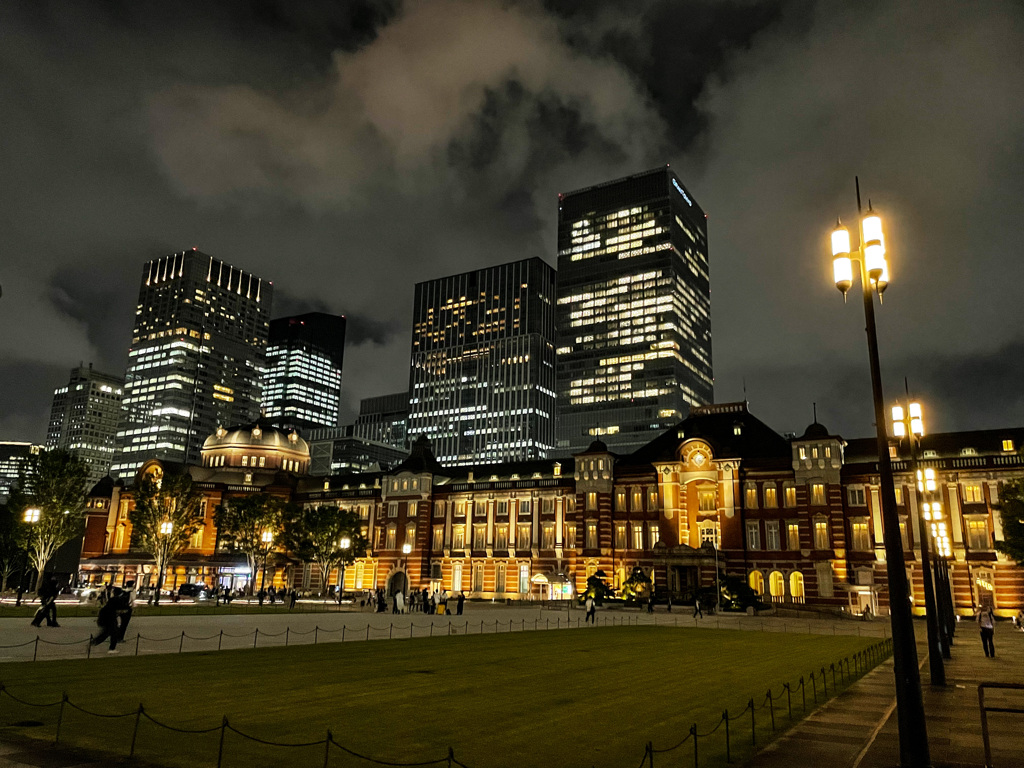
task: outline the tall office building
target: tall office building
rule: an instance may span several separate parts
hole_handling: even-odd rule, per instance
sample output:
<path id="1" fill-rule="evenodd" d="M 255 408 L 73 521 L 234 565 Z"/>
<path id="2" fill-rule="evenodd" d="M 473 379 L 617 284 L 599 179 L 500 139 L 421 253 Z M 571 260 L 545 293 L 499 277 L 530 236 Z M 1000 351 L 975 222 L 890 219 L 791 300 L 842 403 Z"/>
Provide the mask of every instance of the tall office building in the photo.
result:
<path id="1" fill-rule="evenodd" d="M 260 374 L 264 366 L 273 284 L 194 249 L 159 258 L 144 265 L 124 391 L 124 410 L 118 433 L 120 452 L 111 471 L 119 477 L 131 477 L 146 459 L 154 458 L 199 464 L 201 444 L 217 427 L 252 422 L 258 417 L 261 400 Z"/>
<path id="2" fill-rule="evenodd" d="M 365 398 L 360 401 L 360 411 L 354 425 L 354 436 L 403 449 L 408 449 L 409 391 L 398 393 Z"/>
<path id="3" fill-rule="evenodd" d="M 115 458 L 116 436 L 121 413 L 124 379 L 94 371 L 91 364 L 87 367 L 81 366 L 71 370 L 69 383 L 55 390 L 46 440 L 46 450 L 66 450 L 84 460 L 89 468 L 89 489 L 107 475 Z"/>
<path id="4" fill-rule="evenodd" d="M 409 407 L 409 437 L 414 439 L 423 433 L 430 439 L 435 455 L 442 464 L 455 465 L 547 457 L 554 445 L 554 313 L 555 271 L 537 257 L 525 260 L 420 283 L 415 288 Z"/>
<path id="5" fill-rule="evenodd" d="M 615 452 L 629 452 L 647 443 L 654 434 L 686 418 L 690 406 L 713 402 L 708 254 L 706 216 L 676 175 L 667 166 L 559 196 L 557 329 L 558 389 L 558 448 L 573 451 L 583 450 L 598 436 Z"/>
<path id="6" fill-rule="evenodd" d="M 345 317 L 316 312 L 270 321 L 265 371 L 263 379 L 263 415 L 277 427 L 304 431 L 315 428 L 339 426 L 340 398 L 346 322 Z"/>
<path id="7" fill-rule="evenodd" d="M 12 489 L 17 485 L 21 469 L 24 462 L 34 455 L 38 455 L 45 447 L 30 442 L 0 441 L 0 502 L 6 502 Z"/>

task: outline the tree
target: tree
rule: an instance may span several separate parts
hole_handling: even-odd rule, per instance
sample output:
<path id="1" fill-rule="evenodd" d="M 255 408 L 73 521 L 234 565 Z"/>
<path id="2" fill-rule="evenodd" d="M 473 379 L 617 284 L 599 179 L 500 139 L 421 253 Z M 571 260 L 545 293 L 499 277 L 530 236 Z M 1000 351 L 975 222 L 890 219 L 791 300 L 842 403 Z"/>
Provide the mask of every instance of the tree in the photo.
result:
<path id="1" fill-rule="evenodd" d="M 264 492 L 231 499 L 215 510 L 215 521 L 220 539 L 230 551 L 241 552 L 246 556 L 250 571 L 249 593 L 253 592 L 256 574 L 260 566 L 264 565 L 274 544 L 281 532 L 285 502 Z"/>
<path id="2" fill-rule="evenodd" d="M 1024 564 L 1024 480 L 1016 480 L 1004 484 L 1000 490 L 1000 502 L 996 507 L 1001 517 L 1003 536 L 1001 541 L 997 540 L 995 544 L 996 548 L 1018 563 Z"/>
<path id="3" fill-rule="evenodd" d="M 603 604 L 603 599 L 607 597 L 610 598 L 614 597 L 614 593 L 605 581 L 606 575 L 603 570 L 599 569 L 592 576 L 587 577 L 586 588 L 580 598 L 583 602 L 588 596 L 593 597 L 598 605 Z"/>
<path id="4" fill-rule="evenodd" d="M 362 534 L 359 517 L 354 511 L 325 506 L 306 508 L 292 506 L 287 509 L 283 527 L 283 544 L 304 562 L 316 562 L 322 576 L 322 591 L 326 591 L 326 583 L 332 570 L 336 567 L 353 563 L 356 558 L 365 555 L 368 543 Z M 347 539 L 347 548 L 341 545 Z"/>
<path id="5" fill-rule="evenodd" d="M 645 571 L 640 566 L 634 566 L 629 576 L 622 584 L 622 597 L 625 599 L 640 599 L 648 595 L 652 587 L 651 580 Z"/>
<path id="6" fill-rule="evenodd" d="M 11 577 L 19 568 L 19 563 L 25 555 L 26 535 L 26 524 L 10 505 L 0 505 L 0 591 L 5 590 Z"/>
<path id="7" fill-rule="evenodd" d="M 133 535 L 140 548 L 153 556 L 157 574 L 156 593 L 154 602 L 158 604 L 163 583 L 165 570 L 172 558 L 187 547 L 190 539 L 204 525 L 204 514 L 202 508 L 202 492 L 194 486 L 191 476 L 187 474 L 158 475 L 146 474 L 137 485 L 135 493 L 135 505 L 130 515 Z"/>
<path id="8" fill-rule="evenodd" d="M 20 467 L 18 488 L 12 493 L 8 505 L 21 514 L 27 525 L 27 548 L 30 560 L 37 573 L 35 591 L 41 586 L 46 566 L 60 546 L 79 535 L 83 531 L 86 503 L 85 488 L 89 472 L 87 463 L 66 451 L 56 450 L 30 456 Z"/>

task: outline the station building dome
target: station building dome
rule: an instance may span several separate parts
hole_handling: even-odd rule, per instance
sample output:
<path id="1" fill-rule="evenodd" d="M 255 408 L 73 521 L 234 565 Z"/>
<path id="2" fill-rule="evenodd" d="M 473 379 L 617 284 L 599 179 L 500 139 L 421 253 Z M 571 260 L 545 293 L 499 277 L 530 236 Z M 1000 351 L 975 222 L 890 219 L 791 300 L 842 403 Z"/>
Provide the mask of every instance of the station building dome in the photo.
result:
<path id="1" fill-rule="evenodd" d="M 308 444 L 294 431 L 285 431 L 260 420 L 254 423 L 227 428 L 220 427 L 206 439 L 201 449 L 203 467 L 220 467 L 250 471 L 285 471 L 300 474 L 307 474 L 310 463 L 310 452 Z"/>

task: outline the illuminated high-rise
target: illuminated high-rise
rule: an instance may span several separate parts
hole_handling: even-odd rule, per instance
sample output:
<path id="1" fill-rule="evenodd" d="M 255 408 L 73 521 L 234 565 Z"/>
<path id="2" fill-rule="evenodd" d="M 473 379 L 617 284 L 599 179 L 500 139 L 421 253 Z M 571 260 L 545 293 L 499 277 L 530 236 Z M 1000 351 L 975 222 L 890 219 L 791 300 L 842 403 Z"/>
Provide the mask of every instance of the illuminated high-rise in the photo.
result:
<path id="1" fill-rule="evenodd" d="M 121 415 L 124 379 L 94 371 L 91 364 L 87 367 L 81 366 L 71 370 L 69 382 L 55 390 L 46 440 L 46 450 L 64 449 L 85 461 L 89 469 L 88 489 L 108 474 L 115 457 L 116 435 Z"/>
<path id="2" fill-rule="evenodd" d="M 337 427 L 339 423 L 341 385 L 346 321 L 345 317 L 316 312 L 276 319 L 270 322 L 263 387 L 263 415 L 277 427 L 304 431 L 320 427 Z"/>
<path id="3" fill-rule="evenodd" d="M 555 272 L 539 258 L 533 258 L 420 283 L 415 288 L 409 405 L 409 437 L 428 436 L 439 463 L 457 465 L 543 458 L 554 448 L 555 387 L 554 322 Z"/>
<path id="4" fill-rule="evenodd" d="M 219 427 L 253 422 L 259 415 L 261 399 L 260 375 L 264 367 L 273 284 L 194 249 L 152 260 L 144 265 L 123 398 L 124 410 L 118 433 L 120 452 L 111 471 L 117 476 L 130 477 L 150 458 L 198 464 L 203 441 Z"/>
<path id="5" fill-rule="evenodd" d="M 615 452 L 629 452 L 649 442 L 654 434 L 686 418 L 690 406 L 713 402 L 708 253 L 706 216 L 676 175 L 667 166 L 559 196 L 557 329 L 558 389 L 558 449 L 574 451 L 585 449 L 598 435 Z"/>

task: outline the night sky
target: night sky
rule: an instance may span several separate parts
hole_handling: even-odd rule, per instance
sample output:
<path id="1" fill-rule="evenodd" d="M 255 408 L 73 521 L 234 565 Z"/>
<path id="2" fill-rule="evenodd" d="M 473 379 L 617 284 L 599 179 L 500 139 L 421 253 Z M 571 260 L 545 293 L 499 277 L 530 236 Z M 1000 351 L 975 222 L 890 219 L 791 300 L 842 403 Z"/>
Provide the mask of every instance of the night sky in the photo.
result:
<path id="1" fill-rule="evenodd" d="M 46 2 L 5 0 L 0 12 L 0 440 L 43 440 L 53 390 L 80 361 L 123 375 L 143 261 L 193 246 L 275 282 L 274 316 L 315 309 L 348 315 L 350 325 L 343 384 L 348 417 L 362 397 L 406 389 L 414 282 L 537 255 L 554 264 L 557 194 L 669 163 L 708 213 L 716 400 L 749 399 L 751 410 L 777 430 L 803 432 L 817 401 L 819 421 L 848 437 L 871 435 L 873 427 L 862 310 L 856 293 L 846 305 L 832 283 L 828 236 L 837 215 L 855 217 L 854 176 L 886 220 L 892 280 L 878 317 L 884 380 L 891 396 L 902 393 L 904 376 L 924 402 L 931 431 L 1024 425 L 1024 310 L 1021 257 L 1024 198 L 1024 5 L 1010 2 L 557 1 L 425 0 L 366 2 Z"/>

